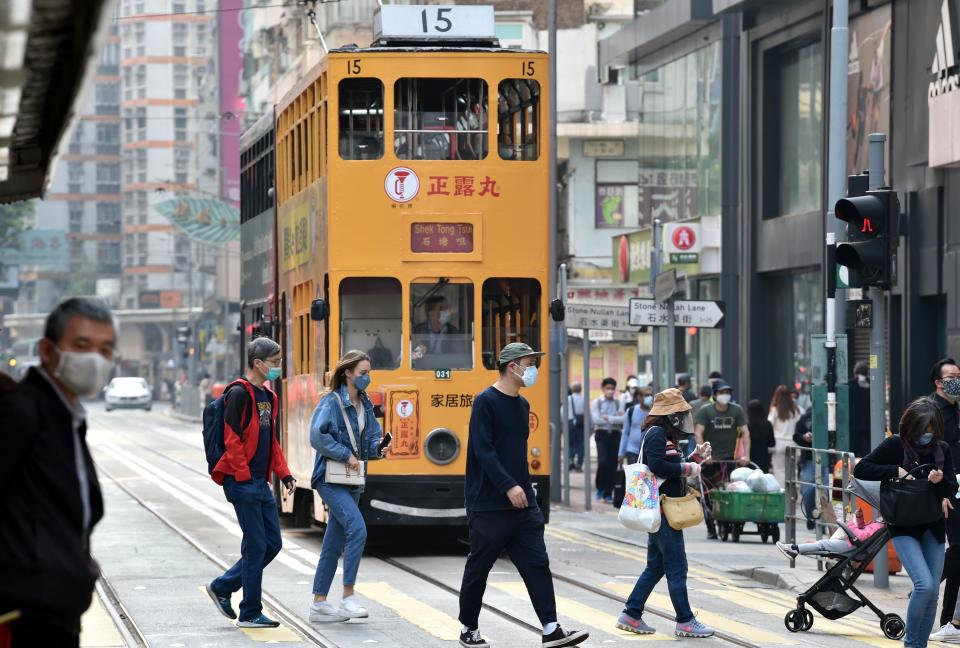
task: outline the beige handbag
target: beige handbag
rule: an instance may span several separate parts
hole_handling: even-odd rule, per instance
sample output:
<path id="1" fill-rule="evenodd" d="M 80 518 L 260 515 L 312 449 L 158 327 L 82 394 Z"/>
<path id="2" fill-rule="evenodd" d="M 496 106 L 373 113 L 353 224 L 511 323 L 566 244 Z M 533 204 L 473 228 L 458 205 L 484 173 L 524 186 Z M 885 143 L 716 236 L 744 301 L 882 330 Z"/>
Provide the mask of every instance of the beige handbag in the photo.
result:
<path id="1" fill-rule="evenodd" d="M 365 462 L 361 461 L 356 469 L 351 469 L 346 462 L 335 461 L 327 457 L 326 462 L 325 482 L 329 484 L 335 484 L 351 486 L 365 486 Z M 353 429 L 343 403 L 336 391 L 330 393 L 337 399 L 346 426 L 349 439 L 355 455 L 359 458 L 359 453 Z"/>
<path id="2" fill-rule="evenodd" d="M 704 513 L 700 498 L 700 493 L 693 489 L 688 487 L 688 495 L 681 497 L 675 497 L 661 496 L 661 503 L 662 511 L 670 526 L 676 530 L 680 530 L 698 525 L 704 520 Z"/>

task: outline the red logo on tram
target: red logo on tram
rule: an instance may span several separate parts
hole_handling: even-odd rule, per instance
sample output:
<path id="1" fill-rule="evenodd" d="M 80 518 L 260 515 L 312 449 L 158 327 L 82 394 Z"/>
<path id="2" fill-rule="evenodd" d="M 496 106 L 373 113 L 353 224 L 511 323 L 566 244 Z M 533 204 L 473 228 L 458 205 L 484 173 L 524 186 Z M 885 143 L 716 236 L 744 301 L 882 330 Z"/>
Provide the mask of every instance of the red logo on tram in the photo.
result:
<path id="1" fill-rule="evenodd" d="M 418 176 L 412 169 L 404 167 L 396 167 L 389 172 L 385 180 L 384 187 L 387 194 L 394 202 L 405 203 L 410 201 L 415 198 L 420 188 L 420 184 Z"/>

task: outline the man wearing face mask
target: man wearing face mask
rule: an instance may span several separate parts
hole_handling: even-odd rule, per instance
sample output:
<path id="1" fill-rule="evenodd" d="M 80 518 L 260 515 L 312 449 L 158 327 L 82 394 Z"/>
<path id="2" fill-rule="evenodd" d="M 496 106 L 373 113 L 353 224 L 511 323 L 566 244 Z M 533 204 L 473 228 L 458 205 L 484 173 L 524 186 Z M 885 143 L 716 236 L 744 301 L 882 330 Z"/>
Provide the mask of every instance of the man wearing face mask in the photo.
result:
<path id="1" fill-rule="evenodd" d="M 464 648 L 488 648 L 489 644 L 480 634 L 478 620 L 489 571 L 505 548 L 522 577 L 543 630 L 542 648 L 556 648 L 578 645 L 590 636 L 586 631 L 566 631 L 558 625 L 553 582 L 544 540 L 544 517 L 536 501 L 528 466 L 528 448 L 530 405 L 520 394 L 520 388 L 532 388 L 538 379 L 538 359 L 545 354 L 523 343 L 510 343 L 502 349 L 498 358 L 499 380 L 475 397 L 470 419 L 465 480 L 465 504 L 468 518 L 470 550 L 465 567 L 460 595 L 459 619 L 462 624 L 459 644 Z"/>
<path id="2" fill-rule="evenodd" d="M 224 398 L 224 454 L 212 471 L 212 479 L 223 486 L 226 499 L 233 505 L 242 531 L 241 558 L 224 574 L 207 585 L 206 590 L 221 614 L 230 619 L 238 618 L 232 607 L 231 594 L 243 588 L 243 598 L 239 607 L 238 627 L 250 628 L 279 627 L 279 623 L 262 613 L 261 588 L 263 570 L 281 550 L 281 536 L 277 506 L 270 484 L 271 475 L 276 474 L 292 496 L 295 492 L 296 483 L 288 468 L 276 434 L 279 397 L 263 383 L 278 380 L 281 375 L 281 350 L 279 344 L 263 336 L 249 343 L 247 354 L 248 369 L 245 376 L 227 386 Z"/>
<path id="3" fill-rule="evenodd" d="M 16 647 L 40 646 L 57 648 L 79 646 L 80 617 L 89 606 L 100 568 L 90 554 L 89 539 L 93 528 L 103 515 L 103 503 L 96 473 L 86 442 L 86 412 L 79 399 L 97 395 L 112 373 L 116 334 L 112 313 L 96 299 L 70 298 L 59 304 L 46 320 L 43 339 L 39 343 L 41 365 L 30 369 L 22 381 L 0 396 L 0 406 L 9 425 L 0 457 L 0 508 L 3 512 L 0 536 L 0 616 L 10 620 L 0 624 L 0 645 Z"/>
<path id="4" fill-rule="evenodd" d="M 935 363 L 930 372 L 930 379 L 936 391 L 930 396 L 939 409 L 943 422 L 943 440 L 949 445 L 954 462 L 954 473 L 960 473 L 960 469 L 957 465 L 960 460 L 960 416 L 958 416 L 958 400 L 960 400 L 960 368 L 953 358 L 944 358 Z M 949 545 L 946 551 L 941 580 L 946 580 L 940 623 L 943 627 L 952 620 L 960 586 L 960 516 L 952 512 L 946 519 L 946 534 Z M 960 511 L 960 506 L 955 507 Z M 960 630 L 955 634 L 960 635 Z"/>
<path id="5" fill-rule="evenodd" d="M 449 354 L 459 354 L 464 352 L 464 346 L 462 341 L 459 337 L 459 329 L 450 323 L 451 313 L 448 302 L 443 295 L 433 295 L 426 300 L 424 307 L 427 320 L 414 326 L 414 339 L 412 353 L 415 368 L 419 368 L 420 362 L 430 355 Z"/>

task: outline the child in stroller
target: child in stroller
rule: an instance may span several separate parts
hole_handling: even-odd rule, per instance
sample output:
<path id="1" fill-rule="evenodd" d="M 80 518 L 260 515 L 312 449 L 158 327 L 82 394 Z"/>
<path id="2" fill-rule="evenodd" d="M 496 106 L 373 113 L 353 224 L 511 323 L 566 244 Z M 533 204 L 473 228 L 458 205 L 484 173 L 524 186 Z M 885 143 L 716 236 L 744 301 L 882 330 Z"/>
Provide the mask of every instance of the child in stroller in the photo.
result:
<path id="1" fill-rule="evenodd" d="M 829 539 L 803 544 L 788 544 L 777 541 L 776 546 L 784 556 L 791 560 L 795 559 L 799 555 L 815 555 L 820 557 L 833 554 L 844 554 L 855 548 L 848 533 L 861 542 L 865 542 L 876 533 L 884 528 L 884 523 L 876 521 L 866 524 L 862 508 L 858 508 L 855 515 L 855 521 L 847 524 L 847 531 L 839 527 Z"/>
<path id="2" fill-rule="evenodd" d="M 858 590 L 855 583 L 878 553 L 885 548 L 890 538 L 889 528 L 882 522 L 864 523 L 862 510 L 858 510 L 855 523 L 840 526 L 830 539 L 801 545 L 777 543 L 780 551 L 791 560 L 798 555 L 815 555 L 835 561 L 818 581 L 797 596 L 797 606 L 785 614 L 784 623 L 789 632 L 804 632 L 812 629 L 814 618 L 811 608 L 827 619 L 834 620 L 844 617 L 863 607 L 867 607 L 879 618 L 882 632 L 888 639 L 901 640 L 905 633 L 905 624 L 900 615 L 885 613 Z M 847 489 L 874 508 L 879 508 L 879 482 L 864 482 L 854 478 Z"/>

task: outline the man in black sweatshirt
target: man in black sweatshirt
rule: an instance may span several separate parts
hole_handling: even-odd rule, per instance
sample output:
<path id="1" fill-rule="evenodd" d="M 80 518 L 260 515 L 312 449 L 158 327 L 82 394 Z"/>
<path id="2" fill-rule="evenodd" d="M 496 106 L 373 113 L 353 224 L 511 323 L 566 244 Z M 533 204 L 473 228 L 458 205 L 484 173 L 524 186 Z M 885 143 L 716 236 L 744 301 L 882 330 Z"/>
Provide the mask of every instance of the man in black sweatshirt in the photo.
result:
<path id="1" fill-rule="evenodd" d="M 544 540 L 544 518 L 536 502 L 527 463 L 530 405 L 520 394 L 521 387 L 532 387 L 537 379 L 539 359 L 544 354 L 523 343 L 511 343 L 501 350 L 498 361 L 499 379 L 475 398 L 470 420 L 465 483 L 465 502 L 470 532 L 470 550 L 465 567 L 460 595 L 461 647 L 466 648 L 486 648 L 490 645 L 479 635 L 478 620 L 488 574 L 504 548 L 521 575 L 543 628 L 542 647 L 555 648 L 578 645 L 590 636 L 586 631 L 567 631 L 558 626 L 552 578 Z"/>

